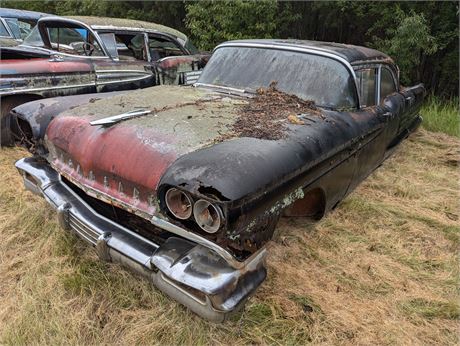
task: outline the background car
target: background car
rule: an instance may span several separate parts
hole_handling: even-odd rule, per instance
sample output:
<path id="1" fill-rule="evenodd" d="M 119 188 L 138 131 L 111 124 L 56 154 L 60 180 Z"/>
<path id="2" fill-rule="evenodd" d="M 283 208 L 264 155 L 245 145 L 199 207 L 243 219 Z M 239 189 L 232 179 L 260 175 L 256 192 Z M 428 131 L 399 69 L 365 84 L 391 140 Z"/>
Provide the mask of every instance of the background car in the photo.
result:
<path id="1" fill-rule="evenodd" d="M 242 306 L 266 277 L 265 259 L 278 219 L 282 214 L 319 219 L 332 209 L 389 156 L 401 141 L 417 128 L 421 121 L 419 113 L 425 90 L 422 84 L 405 89 L 399 84 L 398 69 L 391 58 L 381 52 L 363 47 L 325 42 L 286 40 L 245 40 L 224 43 L 218 46 L 194 87 L 163 86 L 134 91 L 127 95 L 115 95 L 64 110 L 40 131 L 40 124 L 49 112 L 22 118 L 23 133 L 43 133 L 43 150 L 33 157 L 20 160 L 16 164 L 27 188 L 43 197 L 57 209 L 62 228 L 71 230 L 95 247 L 101 259 L 121 262 L 144 274 L 159 288 L 201 316 L 216 321 L 222 321 Z"/>
<path id="2" fill-rule="evenodd" d="M 35 26 L 40 17 L 49 16 L 48 14 L 39 12 L 4 8 L 0 8 L 0 47 L 14 46 L 20 43 L 30 32 Z"/>
<path id="3" fill-rule="evenodd" d="M 171 28 L 152 23 L 124 19 L 88 17 L 64 18 L 55 16 L 41 18 L 36 26 L 19 46 L 5 48 L 0 51 L 2 62 L 0 68 L 1 78 L 0 88 L 2 124 L 1 141 L 3 145 L 12 144 L 13 140 L 9 111 L 17 105 L 33 100 L 56 96 L 135 89 L 162 84 L 189 84 L 196 81 L 210 54 L 200 54 L 185 35 Z"/>

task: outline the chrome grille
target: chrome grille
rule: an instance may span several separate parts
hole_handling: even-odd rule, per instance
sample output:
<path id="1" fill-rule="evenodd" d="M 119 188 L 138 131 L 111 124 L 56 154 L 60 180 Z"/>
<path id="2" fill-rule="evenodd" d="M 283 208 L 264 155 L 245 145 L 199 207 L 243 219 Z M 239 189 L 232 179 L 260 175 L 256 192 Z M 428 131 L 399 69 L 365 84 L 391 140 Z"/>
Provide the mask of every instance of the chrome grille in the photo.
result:
<path id="1" fill-rule="evenodd" d="M 200 70 L 196 71 L 193 71 L 184 73 L 185 79 L 184 84 L 187 85 L 193 84 L 198 81 L 200 74 L 201 76 L 202 71 Z"/>
<path id="2" fill-rule="evenodd" d="M 70 228 L 86 241 L 92 243 L 90 244 L 96 245 L 97 241 L 98 238 L 100 234 L 96 231 L 92 229 L 89 225 L 86 225 L 83 221 L 78 219 L 71 211 L 69 214 L 69 224 Z"/>

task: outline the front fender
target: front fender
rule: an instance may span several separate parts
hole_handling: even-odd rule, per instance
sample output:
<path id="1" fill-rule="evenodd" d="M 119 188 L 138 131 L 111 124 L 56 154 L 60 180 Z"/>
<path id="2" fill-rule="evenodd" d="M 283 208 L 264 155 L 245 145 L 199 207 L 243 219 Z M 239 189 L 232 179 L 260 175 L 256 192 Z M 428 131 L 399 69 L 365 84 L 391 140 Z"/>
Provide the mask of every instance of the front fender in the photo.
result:
<path id="1" fill-rule="evenodd" d="M 18 124 L 19 133 L 17 134 L 20 138 L 24 138 L 28 141 L 35 143 L 41 142 L 43 139 L 47 128 L 49 124 L 56 116 L 77 106 L 88 103 L 93 102 L 98 99 L 110 97 L 119 93 L 114 91 L 113 93 L 76 95 L 50 98 L 33 101 L 23 104 L 14 108 L 11 112 L 13 122 Z"/>

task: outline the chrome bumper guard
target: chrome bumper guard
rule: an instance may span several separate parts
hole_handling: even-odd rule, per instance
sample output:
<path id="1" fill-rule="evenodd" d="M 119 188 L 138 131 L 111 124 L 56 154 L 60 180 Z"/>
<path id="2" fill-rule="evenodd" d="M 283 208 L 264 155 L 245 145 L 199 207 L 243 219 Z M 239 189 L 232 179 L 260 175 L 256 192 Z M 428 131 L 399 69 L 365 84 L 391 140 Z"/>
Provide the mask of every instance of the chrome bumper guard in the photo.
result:
<path id="1" fill-rule="evenodd" d="M 217 252 L 215 243 L 211 249 L 204 238 L 197 242 L 197 234 L 186 239 L 189 232 L 158 217 L 152 219 L 152 227 L 159 227 L 179 236 L 172 236 L 161 244 L 157 244 L 97 213 L 79 196 L 60 179 L 60 175 L 42 160 L 33 157 L 22 159 L 16 162 L 16 166 L 23 178 L 26 189 L 44 197 L 57 211 L 59 223 L 65 229 L 75 233 L 84 240 L 94 246 L 99 257 L 106 261 L 116 262 L 128 267 L 148 278 L 156 287 L 200 316 L 214 322 L 223 322 L 233 313 L 241 309 L 246 301 L 264 280 L 266 276 L 265 259 L 267 250 L 263 249 L 244 262 L 230 261 L 224 254 L 229 254 L 223 249 Z"/>

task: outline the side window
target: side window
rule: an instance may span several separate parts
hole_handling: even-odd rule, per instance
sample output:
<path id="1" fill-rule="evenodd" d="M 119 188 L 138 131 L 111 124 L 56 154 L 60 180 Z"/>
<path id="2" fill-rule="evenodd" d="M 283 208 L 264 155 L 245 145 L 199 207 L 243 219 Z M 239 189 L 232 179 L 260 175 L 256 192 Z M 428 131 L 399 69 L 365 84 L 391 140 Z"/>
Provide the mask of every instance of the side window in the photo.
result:
<path id="1" fill-rule="evenodd" d="M 146 47 L 145 48 L 144 34 L 142 33 L 140 34 L 115 34 L 117 46 L 118 53 L 120 60 L 147 60 Z"/>
<path id="2" fill-rule="evenodd" d="M 376 98 L 376 68 L 369 68 L 367 69 L 363 69 L 356 71 L 356 75 L 358 80 L 359 89 L 361 102 L 361 106 L 364 107 L 374 106 Z"/>
<path id="3" fill-rule="evenodd" d="M 381 76 L 380 97 L 380 103 L 382 103 L 385 98 L 386 97 L 396 91 L 396 87 L 395 82 L 391 73 L 387 68 L 382 68 L 381 71 Z"/>
<path id="4" fill-rule="evenodd" d="M 84 28 L 54 27 L 50 27 L 48 31 L 52 47 L 54 50 L 68 54 L 86 56 L 105 56 L 102 50 L 94 36 L 91 32 Z"/>
<path id="5" fill-rule="evenodd" d="M 24 20 L 20 20 L 15 18 L 5 18 L 5 20 L 9 26 L 15 37 L 15 38 L 19 39 L 23 39 L 29 34 L 33 27 L 32 23 L 30 23 Z"/>
<path id="6" fill-rule="evenodd" d="M 3 23 L 4 22 L 0 21 L 0 36 L 5 37 L 9 37 L 10 35 L 7 29 Z"/>
<path id="7" fill-rule="evenodd" d="M 149 49 L 152 61 L 156 61 L 166 57 L 173 56 L 180 56 L 185 55 L 179 46 L 174 42 L 168 39 L 164 38 L 149 36 Z"/>
<path id="8" fill-rule="evenodd" d="M 117 44 L 115 36 L 113 33 L 98 33 L 102 41 L 111 57 L 115 59 L 118 59 L 119 57 L 117 49 Z"/>

